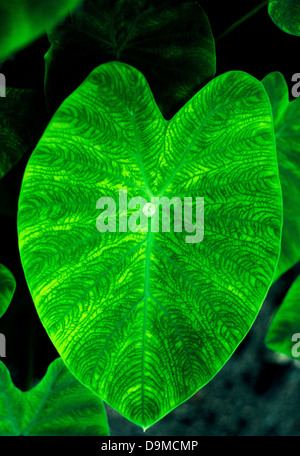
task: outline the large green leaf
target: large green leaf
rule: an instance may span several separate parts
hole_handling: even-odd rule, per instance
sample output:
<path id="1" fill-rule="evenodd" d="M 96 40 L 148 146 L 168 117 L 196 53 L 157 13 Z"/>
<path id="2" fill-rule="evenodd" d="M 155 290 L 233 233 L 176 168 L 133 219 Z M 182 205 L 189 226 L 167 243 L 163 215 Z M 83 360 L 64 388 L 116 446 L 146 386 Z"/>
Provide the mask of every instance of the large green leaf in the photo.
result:
<path id="1" fill-rule="evenodd" d="M 69 9 L 73 9 L 80 0 L 14 0 L 10 1 L 4 0 L 0 0 L 0 60 L 7 58 L 11 54 L 19 50 L 44 33 L 47 29 L 52 27 L 68 13 Z"/>
<path id="2" fill-rule="evenodd" d="M 5 98 L 0 98 L 0 179 L 19 161 L 24 154 L 33 150 L 47 123 L 44 103 L 40 93 L 36 91 L 24 89 L 8 88 Z"/>
<path id="3" fill-rule="evenodd" d="M 300 276 L 294 281 L 283 302 L 272 321 L 265 339 L 267 347 L 275 351 L 283 354 L 294 359 L 297 359 L 299 355 L 295 356 L 293 352 L 293 348 L 295 344 L 300 338 Z"/>
<path id="4" fill-rule="evenodd" d="M 213 377 L 228 359 L 251 327 L 270 285 L 279 254 L 282 207 L 270 103 L 261 82 L 243 72 L 229 72 L 215 79 L 198 93 L 168 122 L 162 117 L 143 74 L 121 62 L 99 66 L 57 111 L 27 165 L 20 194 L 18 219 L 19 247 L 27 281 L 40 318 L 54 344 L 71 371 L 108 403 L 138 425 L 148 427 L 193 394 Z M 121 188 L 127 188 L 128 198 L 157 196 L 205 197 L 205 232 L 203 242 L 187 243 L 186 232 L 98 232 L 96 226 L 99 210 L 95 204 L 100 197 L 109 196 L 118 200 Z"/>
<path id="5" fill-rule="evenodd" d="M 288 87 L 282 74 L 278 72 L 273 72 L 266 76 L 262 81 L 269 96 L 271 103 L 273 112 L 276 142 L 280 179 L 282 187 L 283 201 L 283 221 L 282 242 L 280 258 L 274 278 L 274 281 L 281 275 L 297 263 L 300 259 L 300 218 L 298 214 L 300 202 L 300 98 L 289 103 L 289 92 Z"/>
<path id="6" fill-rule="evenodd" d="M 6 268 L 3 264 L 0 264 L 0 317 L 2 317 L 6 311 L 13 297 L 15 290 L 16 286 L 16 282 L 14 277 L 10 270 Z"/>
<path id="7" fill-rule="evenodd" d="M 104 406 L 100 398 L 99 398 L 79 382 L 67 369 L 62 360 L 58 358 L 50 365 L 44 378 L 33 388 L 26 392 L 20 391 L 12 382 L 9 371 L 4 364 L 0 361 L 0 436 L 17 436 L 21 435 L 32 436 L 64 436 L 68 435 L 83 436 L 99 436 L 108 435 L 109 431 Z"/>
<path id="8" fill-rule="evenodd" d="M 269 14 L 274 23 L 282 30 L 287 33 L 294 35 L 300 36 L 300 4 L 299 0 L 269 0 L 269 4 L 268 8 Z"/>
<path id="9" fill-rule="evenodd" d="M 146 76 L 155 97 L 165 116 L 170 116 L 180 107 L 215 74 L 216 64 L 214 40 L 207 17 L 197 2 L 184 0 L 115 0 L 87 0 L 60 26 L 49 34 L 51 46 L 45 57 L 46 65 L 46 93 L 49 109 L 54 112 L 59 105 L 88 75 L 95 67 L 106 62 L 120 60 L 137 68 Z"/>

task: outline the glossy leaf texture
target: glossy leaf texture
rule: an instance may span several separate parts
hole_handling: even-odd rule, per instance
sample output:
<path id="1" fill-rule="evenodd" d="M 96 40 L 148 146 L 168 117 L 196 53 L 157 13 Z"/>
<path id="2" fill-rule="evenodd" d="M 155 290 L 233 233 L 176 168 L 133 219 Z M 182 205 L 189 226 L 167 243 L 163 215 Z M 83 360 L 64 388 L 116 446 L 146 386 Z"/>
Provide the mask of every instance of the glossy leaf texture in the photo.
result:
<path id="1" fill-rule="evenodd" d="M 10 270 L 0 263 L 0 317 L 2 317 L 6 311 L 10 304 L 14 294 L 16 286 L 16 282 L 14 277 Z"/>
<path id="2" fill-rule="evenodd" d="M 24 393 L 14 385 L 7 367 L 0 361 L 0 436 L 21 436 L 100 436 L 109 435 L 109 431 L 104 406 L 101 399 L 76 380 L 66 367 L 60 357 L 50 365 L 44 378 L 34 388 Z"/>
<path id="3" fill-rule="evenodd" d="M 293 359 L 297 359 L 300 354 L 295 355 L 293 352 L 293 347 L 300 338 L 300 277 L 299 275 L 293 283 L 272 321 L 266 336 L 265 341 L 267 347 L 274 351 L 285 355 Z"/>
<path id="4" fill-rule="evenodd" d="M 289 103 L 289 92 L 288 87 L 282 74 L 278 72 L 273 72 L 266 76 L 262 81 L 269 96 L 273 112 L 278 163 L 283 199 L 283 223 L 281 253 L 274 280 L 296 264 L 300 259 L 300 217 L 297 216 L 299 210 L 300 200 L 300 97 Z"/>
<path id="5" fill-rule="evenodd" d="M 78 4 L 79 0 L 12 0 L 13 1 L 2 0 L 0 3 L 0 60 L 6 59 L 14 52 L 18 51 L 46 32 L 46 30 L 55 26 L 68 13 L 69 9 L 73 9 Z"/>
<path id="6" fill-rule="evenodd" d="M 16 163 L 20 160 L 22 156 L 34 149 L 47 124 L 47 120 L 43 98 L 39 92 L 31 90 L 25 89 L 7 88 L 6 97 L 0 98 L 0 178 L 7 174 Z"/>
<path id="7" fill-rule="evenodd" d="M 269 14 L 274 23 L 282 30 L 287 33 L 293 35 L 300 36 L 300 4 L 299 0 L 269 0 L 269 4 L 268 9 Z"/>
<path id="8" fill-rule="evenodd" d="M 18 227 L 21 258 L 27 281 L 40 318 L 56 348 L 74 375 L 118 411 L 138 425 L 147 428 L 188 398 L 211 379 L 230 357 L 253 323 L 269 287 L 278 259 L 281 228 L 282 206 L 271 111 L 269 100 L 260 82 L 243 72 L 229 72 L 215 79 L 193 97 L 169 122 L 165 120 L 157 106 L 144 76 L 134 68 L 119 62 L 99 66 L 62 105 L 54 116 L 28 163 L 23 180 L 19 202 Z M 95 206 L 99 198 L 109 196 L 119 203 L 119 189 L 127 189 L 128 200 L 141 196 L 149 203 L 151 197 L 194 197 L 193 209 L 197 197 L 205 197 L 205 230 L 203 242 L 191 243 L 186 241 L 187 232 L 174 232 L 173 221 L 168 232 L 118 231 L 97 232 L 96 222 L 101 212 Z"/>
<path id="9" fill-rule="evenodd" d="M 113 61 L 123 61 L 139 69 L 147 78 L 155 98 L 166 117 L 170 117 L 209 80 L 215 75 L 216 63 L 214 40 L 207 17 L 197 2 L 184 0 L 115 0 L 86 0 L 63 24 L 52 31 L 49 35 L 51 46 L 45 57 L 46 67 L 45 89 L 49 110 L 53 113 L 60 104 L 88 75 L 96 67 L 103 63 Z"/>

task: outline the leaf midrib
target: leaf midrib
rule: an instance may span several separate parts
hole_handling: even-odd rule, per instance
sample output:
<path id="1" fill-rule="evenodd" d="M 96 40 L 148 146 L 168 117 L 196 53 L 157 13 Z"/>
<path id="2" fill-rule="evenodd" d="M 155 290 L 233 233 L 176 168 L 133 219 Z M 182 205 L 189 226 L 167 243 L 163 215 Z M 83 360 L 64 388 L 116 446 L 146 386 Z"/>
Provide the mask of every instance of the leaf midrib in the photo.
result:
<path id="1" fill-rule="evenodd" d="M 150 275 L 151 257 L 151 253 L 154 236 L 154 233 L 150 232 L 147 237 L 146 253 L 145 258 L 145 271 L 144 294 L 144 308 L 143 325 L 142 348 L 142 371 L 141 390 L 142 400 L 141 398 L 142 406 L 142 420 L 144 423 L 144 394 L 145 380 L 144 376 L 145 362 L 145 356 L 146 334 L 147 312 L 147 302 L 150 296 Z"/>

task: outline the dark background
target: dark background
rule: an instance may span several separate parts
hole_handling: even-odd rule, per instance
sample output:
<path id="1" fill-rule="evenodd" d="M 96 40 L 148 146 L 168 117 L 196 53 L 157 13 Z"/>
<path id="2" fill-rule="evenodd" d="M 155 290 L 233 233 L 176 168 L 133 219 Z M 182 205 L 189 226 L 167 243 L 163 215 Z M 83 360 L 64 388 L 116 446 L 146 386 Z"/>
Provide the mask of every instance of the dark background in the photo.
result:
<path id="1" fill-rule="evenodd" d="M 225 435 L 300 435 L 300 362 L 289 360 L 268 350 L 264 345 L 264 338 L 272 316 L 285 295 L 291 283 L 300 271 L 299 264 L 272 286 L 254 325 L 231 359 L 211 381 L 195 395 L 148 430 L 144 435 L 177 436 Z M 0 333 L 5 334 L 7 343 L 7 357 L 3 360 L 10 370 L 14 384 L 24 391 L 43 377 L 50 362 L 55 359 L 58 355 L 37 317 L 24 277 L 19 257 L 16 225 L 17 203 L 23 172 L 29 157 L 27 154 L 11 172 L 0 181 L 1 206 L 0 210 L 1 240 L 0 262 L 6 265 L 13 273 L 17 282 L 17 289 L 10 308 L 0 321 Z M 257 1 L 238 2 L 234 1 L 212 1 L 198 1 L 208 16 L 216 42 L 217 66 L 217 75 L 230 70 L 243 70 L 260 79 L 272 71 L 280 71 L 285 77 L 290 89 L 292 75 L 300 71 L 300 37 L 291 36 L 278 29 L 269 18 L 266 6 L 226 36 L 218 40 L 218 36 L 261 2 Z M 5 74 L 8 86 L 39 89 L 43 93 L 44 65 L 44 55 L 49 46 L 47 38 L 43 37 L 32 45 L 15 55 L 1 67 L 0 71 Z M 107 406 L 108 418 L 112 435 L 143 435 L 143 431 Z"/>

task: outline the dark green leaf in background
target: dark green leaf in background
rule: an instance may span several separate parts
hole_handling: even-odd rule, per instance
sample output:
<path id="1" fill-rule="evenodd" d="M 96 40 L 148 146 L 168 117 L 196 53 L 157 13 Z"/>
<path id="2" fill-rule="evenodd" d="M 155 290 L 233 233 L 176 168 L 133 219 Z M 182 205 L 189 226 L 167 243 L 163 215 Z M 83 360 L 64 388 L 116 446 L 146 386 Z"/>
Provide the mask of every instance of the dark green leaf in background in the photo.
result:
<path id="1" fill-rule="evenodd" d="M 269 0 L 269 4 L 268 8 L 269 14 L 274 23 L 282 30 L 287 33 L 298 36 L 300 36 L 300 0 Z"/>
<path id="2" fill-rule="evenodd" d="M 140 426 L 149 427 L 196 392 L 214 376 L 229 358 L 250 329 L 270 286 L 279 255 L 282 215 L 282 205 L 270 104 L 262 84 L 244 72 L 229 72 L 213 80 L 192 98 L 169 122 L 164 119 L 155 102 L 144 76 L 134 68 L 119 62 L 99 66 L 56 112 L 37 147 L 31 156 L 25 172 L 19 202 L 18 227 L 21 258 L 27 281 L 40 318 L 56 348 L 74 375 L 115 409 Z M 127 188 L 129 201 L 134 196 L 145 197 L 148 202 L 151 196 L 205 197 L 204 241 L 187 244 L 184 232 L 125 232 L 97 232 L 96 223 L 99 212 L 95 204 L 100 197 L 109 196 L 118 201 L 120 188 Z"/>
<path id="3" fill-rule="evenodd" d="M 273 113 L 275 132 L 278 164 L 283 198 L 283 222 L 282 241 L 280 258 L 273 281 L 297 263 L 300 259 L 300 154 L 300 97 L 289 103 L 289 92 L 288 87 L 282 74 L 278 72 L 273 72 L 266 76 L 262 81 L 269 96 L 271 102 Z"/>
<path id="4" fill-rule="evenodd" d="M 0 0 L 0 60 L 7 58 L 13 53 L 21 49 L 27 45 L 51 28 L 67 14 L 69 10 L 75 7 L 79 0 Z"/>
<path id="5" fill-rule="evenodd" d="M 107 419 L 103 403 L 98 397 L 77 381 L 65 366 L 62 360 L 58 358 L 50 365 L 44 378 L 33 388 L 26 392 L 22 392 L 13 384 L 8 370 L 4 364 L 0 361 L 0 436 L 17 436 L 21 435 L 30 436 L 84 436 L 100 436 L 109 435 Z"/>
<path id="6" fill-rule="evenodd" d="M 270 349 L 294 359 L 298 359 L 299 356 L 295 357 L 292 349 L 296 342 L 300 340 L 300 275 L 294 282 L 288 292 L 284 300 L 272 321 L 265 339 L 266 345 Z"/>
<path id="7" fill-rule="evenodd" d="M 196 1 L 164 0 L 160 1 L 146 0 L 86 0 L 64 23 L 49 34 L 51 46 L 45 57 L 46 65 L 46 96 L 49 109 L 53 113 L 59 105 L 88 75 L 96 67 L 105 62 L 120 60 L 137 68 L 145 75 L 152 89 L 154 96 L 164 115 L 168 117 L 173 114 L 215 74 L 216 64 L 214 41 L 207 17 Z"/>
<path id="8" fill-rule="evenodd" d="M 2 317 L 6 311 L 13 297 L 15 290 L 16 287 L 16 283 L 13 274 L 2 264 L 0 264 L 0 317 Z"/>

